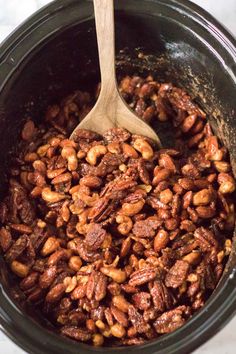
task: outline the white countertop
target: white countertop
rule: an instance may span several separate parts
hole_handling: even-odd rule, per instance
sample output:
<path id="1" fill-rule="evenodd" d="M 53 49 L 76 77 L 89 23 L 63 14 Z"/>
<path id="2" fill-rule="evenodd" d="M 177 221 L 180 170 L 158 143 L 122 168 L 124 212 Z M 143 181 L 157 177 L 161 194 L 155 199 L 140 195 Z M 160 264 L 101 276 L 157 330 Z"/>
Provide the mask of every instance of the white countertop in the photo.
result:
<path id="1" fill-rule="evenodd" d="M 17 26 L 36 10 L 50 2 L 52 0 L 0 0 L 0 42 Z M 236 316 L 228 325 L 209 341 L 197 350 L 196 349 L 195 354 L 236 354 L 236 338 L 235 334 L 236 322 Z M 236 36 L 236 0 L 192 0 L 207 10 L 219 20 Z M 25 352 L 20 349 L 3 334 L 0 331 L 0 354 L 24 354 Z"/>

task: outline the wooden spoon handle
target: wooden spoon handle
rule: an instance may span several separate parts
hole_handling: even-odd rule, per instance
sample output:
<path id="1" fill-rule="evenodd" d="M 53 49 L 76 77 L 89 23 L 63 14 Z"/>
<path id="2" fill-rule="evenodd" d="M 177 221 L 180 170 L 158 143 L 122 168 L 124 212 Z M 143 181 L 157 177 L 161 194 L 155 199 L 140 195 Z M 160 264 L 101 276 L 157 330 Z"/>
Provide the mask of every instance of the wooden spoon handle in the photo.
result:
<path id="1" fill-rule="evenodd" d="M 96 26 L 97 38 L 99 57 L 101 77 L 101 96 L 109 96 L 113 94 L 116 87 L 115 62 L 115 52 L 114 15 L 114 7 L 113 0 L 93 0 L 95 16 L 95 22 Z"/>

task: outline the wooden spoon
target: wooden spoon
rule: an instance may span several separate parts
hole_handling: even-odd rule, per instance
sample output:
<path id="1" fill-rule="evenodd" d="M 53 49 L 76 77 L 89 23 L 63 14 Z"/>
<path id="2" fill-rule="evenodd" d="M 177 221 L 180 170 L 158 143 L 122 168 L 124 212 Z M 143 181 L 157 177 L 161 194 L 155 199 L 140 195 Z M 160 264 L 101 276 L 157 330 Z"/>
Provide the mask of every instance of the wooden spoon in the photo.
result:
<path id="1" fill-rule="evenodd" d="M 126 104 L 120 95 L 117 86 L 115 70 L 115 58 L 114 15 L 114 9 L 113 0 L 93 0 L 95 15 L 96 30 L 100 65 L 101 79 L 101 91 L 95 106 L 75 129 L 72 134 L 70 138 L 76 137 L 76 129 L 86 129 L 94 131 L 102 135 L 107 129 L 115 127 L 121 127 L 126 129 L 131 133 L 145 136 L 154 140 L 161 147 L 160 141 L 157 135 L 151 127 L 132 112 Z"/>

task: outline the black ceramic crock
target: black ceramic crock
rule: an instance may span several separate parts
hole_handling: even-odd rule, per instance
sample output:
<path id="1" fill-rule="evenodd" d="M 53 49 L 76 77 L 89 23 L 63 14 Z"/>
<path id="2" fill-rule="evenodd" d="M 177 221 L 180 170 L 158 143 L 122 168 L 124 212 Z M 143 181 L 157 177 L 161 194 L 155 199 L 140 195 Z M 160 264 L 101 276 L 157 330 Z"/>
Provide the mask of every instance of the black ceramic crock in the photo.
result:
<path id="1" fill-rule="evenodd" d="M 232 36 L 213 18 L 209 14 L 190 2 L 182 0 L 120 0 L 115 2 L 117 65 L 117 75 L 137 72 L 145 74 L 152 72 L 158 80 L 170 80 L 187 89 L 211 117 L 211 122 L 217 134 L 221 137 L 231 153 L 231 160 L 235 172 L 236 150 L 236 100 L 236 43 Z M 5 185 L 4 172 L 7 168 L 7 154 L 16 144 L 25 114 L 39 121 L 47 104 L 59 99 L 76 88 L 89 89 L 99 81 L 99 72 L 92 2 L 88 0 L 59 0 L 53 2 L 30 18 L 15 31 L 3 44 L 0 49 L 0 164 L 1 168 L 0 179 L 1 193 L 4 193 Z M 10 295 L 11 284 L 2 258 L 0 269 L 0 325 L 5 334 L 27 352 L 37 354 L 62 354 L 119 353 L 134 352 L 138 354 L 157 354 L 188 353 L 198 347 L 224 326 L 236 312 L 236 259 L 234 242 L 234 248 L 219 285 L 202 310 L 198 313 L 181 328 L 171 334 L 163 336 L 159 339 L 140 346 L 117 348 L 95 348 L 60 337 L 34 320 L 34 316 L 27 313 L 17 305 Z M 138 58 L 136 53 L 140 50 L 152 56 Z"/>

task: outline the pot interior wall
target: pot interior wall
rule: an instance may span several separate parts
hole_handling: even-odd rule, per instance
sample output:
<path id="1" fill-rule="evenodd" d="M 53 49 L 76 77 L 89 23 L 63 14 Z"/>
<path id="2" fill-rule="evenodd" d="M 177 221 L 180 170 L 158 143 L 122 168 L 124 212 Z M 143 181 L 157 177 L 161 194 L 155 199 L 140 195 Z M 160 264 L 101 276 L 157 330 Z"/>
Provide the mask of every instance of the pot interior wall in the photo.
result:
<path id="1" fill-rule="evenodd" d="M 171 17 L 171 13 L 157 4 L 153 3 L 153 15 L 147 15 L 148 9 L 136 12 L 135 1 L 129 1 L 130 6 L 126 8 L 125 1 L 120 1 L 116 16 L 117 77 L 119 78 L 125 74 L 153 74 L 156 79 L 163 81 L 171 81 L 187 89 L 201 106 L 211 117 L 211 122 L 231 153 L 232 163 L 235 164 L 236 153 L 235 133 L 236 123 L 234 110 L 236 93 L 235 79 L 221 58 L 221 53 L 217 51 L 214 40 L 209 41 L 210 45 L 206 43 L 207 34 L 203 35 L 202 30 L 196 28 L 196 32 L 193 31 L 195 25 L 191 25 L 191 31 L 188 27 L 192 19 L 186 19 L 176 16 Z M 41 42 L 17 68 L 0 94 L 0 142 L 1 190 L 5 190 L 5 172 L 8 167 L 8 160 L 7 155 L 15 146 L 25 117 L 30 115 L 36 121 L 40 120 L 48 104 L 54 102 L 58 102 L 63 96 L 72 92 L 76 89 L 93 91 L 99 81 L 99 70 L 94 27 L 94 22 L 92 18 L 85 21 L 79 21 L 66 28 L 60 28 L 57 32 Z M 228 271 L 235 265 L 235 257 L 233 253 L 227 268 Z M 2 281 L 6 283 L 5 271 L 2 267 Z M 89 17 L 92 12 L 91 5 L 85 14 Z M 140 51 L 148 55 L 141 58 L 137 57 Z M 60 23 L 60 14 L 58 14 L 58 23 Z"/>

